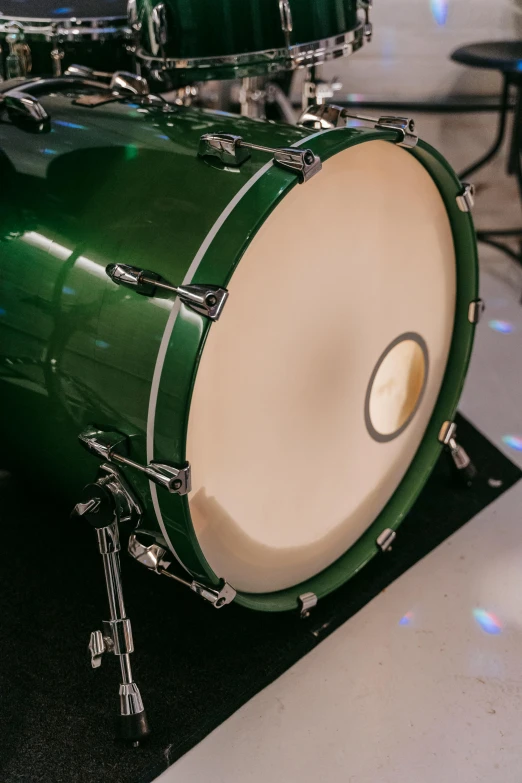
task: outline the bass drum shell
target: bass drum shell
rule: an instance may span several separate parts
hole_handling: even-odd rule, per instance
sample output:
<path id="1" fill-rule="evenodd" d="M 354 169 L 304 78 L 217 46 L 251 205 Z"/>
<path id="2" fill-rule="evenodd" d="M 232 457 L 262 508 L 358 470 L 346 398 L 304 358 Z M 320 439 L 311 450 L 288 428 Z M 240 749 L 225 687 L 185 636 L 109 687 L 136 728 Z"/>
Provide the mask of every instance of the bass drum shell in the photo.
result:
<path id="1" fill-rule="evenodd" d="M 253 350 L 290 358 L 280 377 L 292 395 L 304 368 L 294 366 L 302 350 L 281 352 L 286 342 L 305 339 L 320 360 L 310 360 L 304 402 L 316 401 L 317 417 L 291 405 L 273 428 L 273 450 L 261 453 L 262 481 L 251 502 L 259 524 L 258 502 L 269 521 L 272 501 L 280 521 L 285 491 L 293 495 L 304 522 L 292 518 L 286 533 L 304 550 L 308 509 L 316 499 L 322 508 L 310 518 L 336 520 L 325 500 L 324 481 L 333 481 L 331 497 L 346 502 L 332 448 L 329 471 L 321 463 L 329 443 L 343 443 L 352 463 L 365 441 L 366 390 L 375 371 L 384 388 L 391 375 L 385 352 L 400 335 L 418 332 L 428 347 L 427 375 L 441 382 L 427 389 L 404 432 L 388 443 L 369 443 L 380 454 L 394 449 L 422 424 L 378 506 L 368 509 L 363 522 L 328 551 L 320 541 L 317 558 L 298 573 L 287 566 L 287 582 L 241 583 L 236 602 L 257 610 L 279 611 L 295 609 L 303 592 L 322 597 L 344 583 L 380 551 L 376 541 L 387 529 L 397 530 L 442 451 L 438 439 L 441 423 L 454 417 L 475 333 L 467 312 L 477 294 L 476 246 L 471 218 L 456 204 L 462 185 L 439 153 L 421 141 L 411 152 L 397 148 L 395 131 L 350 128 L 319 132 L 190 109 L 140 112 L 131 99 L 88 110 L 73 104 L 84 88 L 68 86 L 66 95 L 40 81 L 37 97 L 54 122 L 49 141 L 7 123 L 0 125 L 0 168 L 6 187 L 0 191 L 1 294 L 0 323 L 0 412 L 4 465 L 38 466 L 37 475 L 76 502 L 83 483 L 94 480 L 98 462 L 78 445 L 78 434 L 88 426 L 127 434 L 130 458 L 139 463 L 162 462 L 180 466 L 193 459 L 193 497 L 171 495 L 132 468 L 122 469 L 144 507 L 143 527 L 168 544 L 192 577 L 216 587 L 228 569 L 197 517 L 194 497 L 207 482 L 210 496 L 227 508 L 203 460 L 222 461 L 229 486 L 241 488 L 227 449 L 236 442 L 245 466 L 252 466 L 244 489 L 260 471 L 248 449 L 247 430 L 229 428 L 224 407 L 221 440 L 210 405 L 222 399 L 222 388 L 204 408 L 212 428 L 197 435 L 199 403 L 218 342 L 237 329 L 238 308 L 245 310 L 241 327 Z M 201 134 L 234 131 L 261 147 L 305 146 L 321 157 L 325 169 L 302 186 L 294 173 L 272 164 L 269 154 L 257 152 L 237 170 L 215 167 L 197 156 Z M 221 320 L 213 324 L 166 293 L 149 298 L 110 282 L 104 267 L 118 261 L 154 271 L 174 285 L 197 283 L 231 287 Z M 429 256 L 444 249 L 443 279 L 453 281 L 445 302 L 439 291 L 426 309 L 441 326 L 442 346 L 436 347 L 428 322 L 418 325 L 426 290 L 418 282 L 396 313 L 391 305 L 409 264 L 412 280 L 424 264 L 423 245 L 412 241 L 424 223 Z M 259 390 L 267 402 L 277 401 L 252 373 L 252 401 L 258 410 L 251 445 L 272 434 L 258 422 L 275 421 L 272 409 L 259 409 Z M 331 225 L 317 200 L 327 183 L 350 205 L 340 227 L 338 210 Z M 408 423 L 408 416 L 381 415 L 371 394 L 367 408 L 375 429 L 387 437 L 391 428 Z M 340 419 L 343 442 L 328 416 L 345 397 L 340 413 L 358 422 L 352 450 L 346 418 Z M 297 478 L 280 444 L 308 447 Z M 254 301 L 242 291 L 242 277 L 249 288 L 264 268 L 258 257 L 266 259 L 266 276 Z M 255 533 L 262 544 L 284 550 L 289 542 L 272 540 L 277 528 Z M 412 202 L 411 171 L 430 193 Z M 388 212 L 398 215 L 401 232 L 396 239 L 385 227 Z M 244 400 L 245 375 L 235 380 L 229 397 Z M 422 341 L 410 340 L 409 353 L 422 357 Z M 406 186 L 390 193 L 389 171 Z M 397 260 L 395 244 L 408 254 L 390 277 Z M 230 378 L 239 346 L 230 342 Z M 432 286 L 433 264 L 426 255 L 427 282 Z M 379 339 L 370 345 L 366 334 L 372 327 Z M 350 376 L 361 378 L 352 397 Z M 303 326 L 284 326 L 283 315 Z M 224 541 L 230 547 L 230 530 L 223 529 Z M 291 255 L 294 235 L 300 254 Z M 406 217 L 417 225 L 403 230 Z M 325 261 L 318 273 L 315 255 Z M 243 521 L 230 506 L 231 517 Z"/>

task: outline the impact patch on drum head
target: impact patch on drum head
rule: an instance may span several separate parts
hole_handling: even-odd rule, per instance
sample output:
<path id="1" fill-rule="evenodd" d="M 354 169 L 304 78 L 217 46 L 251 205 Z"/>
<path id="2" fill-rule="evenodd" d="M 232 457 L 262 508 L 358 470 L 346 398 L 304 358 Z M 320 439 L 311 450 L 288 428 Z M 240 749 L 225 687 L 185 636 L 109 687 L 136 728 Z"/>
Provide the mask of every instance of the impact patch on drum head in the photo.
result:
<path id="1" fill-rule="evenodd" d="M 368 386 L 365 399 L 365 422 L 369 433 L 373 439 L 381 443 L 390 441 L 399 436 L 409 425 L 420 405 L 426 388 L 429 368 L 429 361 L 427 343 L 419 334 L 411 332 L 402 334 L 390 343 L 379 358 L 372 373 Z"/>

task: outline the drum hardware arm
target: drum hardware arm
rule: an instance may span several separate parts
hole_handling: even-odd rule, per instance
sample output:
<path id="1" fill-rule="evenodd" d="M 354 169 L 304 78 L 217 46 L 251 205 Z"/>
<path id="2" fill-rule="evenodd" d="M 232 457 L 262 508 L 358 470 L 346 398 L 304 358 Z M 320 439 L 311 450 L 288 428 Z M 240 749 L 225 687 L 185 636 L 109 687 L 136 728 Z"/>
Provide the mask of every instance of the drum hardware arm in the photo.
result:
<path id="1" fill-rule="evenodd" d="M 128 439 L 120 433 L 103 431 L 92 428 L 88 428 L 78 435 L 81 444 L 91 453 L 98 457 L 111 463 L 118 463 L 133 468 L 146 475 L 154 483 L 168 490 L 170 494 L 186 495 L 191 489 L 191 473 L 189 464 L 181 468 L 161 463 L 151 462 L 147 465 L 143 465 L 128 458 L 122 451 L 128 452 Z"/>
<path id="2" fill-rule="evenodd" d="M 130 535 L 128 545 L 128 552 L 138 562 L 156 573 L 167 577 L 190 589 L 195 593 L 210 603 L 214 608 L 219 609 L 233 601 L 237 593 L 228 583 L 223 582 L 220 588 L 211 587 L 195 580 L 191 581 L 181 577 L 168 570 L 172 563 L 168 556 L 167 548 L 159 545 L 155 540 L 154 535 L 145 531 L 139 531 Z"/>
<path id="3" fill-rule="evenodd" d="M 228 296 L 228 291 L 217 286 L 196 284 L 188 285 L 174 286 L 164 280 L 154 272 L 123 264 L 111 264 L 106 267 L 106 273 L 114 283 L 128 287 L 145 296 L 155 296 L 157 288 L 176 294 L 183 303 L 199 314 L 207 317 L 213 321 L 217 321 L 221 315 Z"/>
<path id="4" fill-rule="evenodd" d="M 410 149 L 416 146 L 418 140 L 418 136 L 415 131 L 415 122 L 411 118 L 391 116 L 384 116 L 377 118 L 351 113 L 349 109 L 332 104 L 315 104 L 304 111 L 298 121 L 298 125 L 313 129 L 329 129 L 346 126 L 345 120 L 352 119 L 371 124 L 375 129 L 396 131 L 398 134 L 397 145 Z"/>
<path id="5" fill-rule="evenodd" d="M 295 147 L 281 148 L 272 148 L 247 142 L 240 136 L 225 133 L 205 134 L 200 138 L 198 156 L 204 158 L 216 158 L 225 165 L 239 166 L 251 157 L 251 149 L 272 154 L 275 164 L 298 175 L 301 182 L 306 182 L 322 169 L 322 160 L 309 149 L 300 149 Z"/>
<path id="6" fill-rule="evenodd" d="M 135 747 L 150 733 L 146 714 L 139 689 L 133 679 L 129 655 L 134 651 L 131 623 L 126 613 L 123 596 L 119 556 L 121 550 L 118 525 L 121 520 L 122 499 L 127 491 L 124 479 L 110 466 L 103 466 L 101 478 L 85 488 L 81 500 L 74 509 L 75 515 L 85 518 L 95 528 L 99 551 L 102 556 L 110 614 L 110 620 L 103 622 L 102 629 L 91 633 L 89 645 L 92 667 L 98 669 L 106 652 L 118 656 L 121 668 L 121 683 L 119 688 L 120 710 L 117 731 L 118 738 L 132 742 Z M 117 497 L 112 493 L 116 481 L 121 481 L 122 493 Z M 127 509 L 126 518 L 132 517 L 131 509 Z M 134 499 L 133 504 L 139 507 Z"/>
<path id="7" fill-rule="evenodd" d="M 464 448 L 457 442 L 456 437 L 457 426 L 455 422 L 447 421 L 443 423 L 439 435 L 439 440 L 445 447 L 451 457 L 459 476 L 463 478 L 465 484 L 469 487 L 477 475 L 477 470 Z"/>

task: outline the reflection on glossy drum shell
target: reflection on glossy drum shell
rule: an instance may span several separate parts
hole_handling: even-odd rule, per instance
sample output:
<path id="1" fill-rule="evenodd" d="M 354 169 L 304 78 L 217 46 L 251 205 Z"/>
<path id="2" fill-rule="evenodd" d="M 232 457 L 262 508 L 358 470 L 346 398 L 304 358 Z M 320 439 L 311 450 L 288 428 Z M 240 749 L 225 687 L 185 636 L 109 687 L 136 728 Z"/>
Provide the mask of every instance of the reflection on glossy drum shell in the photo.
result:
<path id="1" fill-rule="evenodd" d="M 237 591 L 237 602 L 255 609 L 275 611 L 295 608 L 304 593 L 322 597 L 350 578 L 390 540 L 425 482 L 442 448 L 438 439 L 442 423 L 453 419 L 467 367 L 475 328 L 467 313 L 477 294 L 476 248 L 472 220 L 459 201 L 462 186 L 448 164 L 427 143 L 405 150 L 392 127 L 310 130 L 187 108 L 143 105 L 125 99 L 89 109 L 74 104 L 84 87 L 46 94 L 44 81 L 38 97 L 53 132 L 32 133 L 11 122 L 0 123 L 0 239 L 2 271 L 0 278 L 0 412 L 4 448 L 24 466 L 30 454 L 39 476 L 76 498 L 83 484 L 92 481 L 99 461 L 78 445 L 78 435 L 88 427 L 120 433 L 128 438 L 129 458 L 139 465 L 190 466 L 192 485 L 189 494 L 172 494 L 129 465 L 120 466 L 145 511 L 141 526 L 166 545 L 191 576 L 210 586 L 225 580 Z M 254 146 L 234 165 L 198 155 L 202 134 L 240 136 Z M 217 322 L 176 292 L 193 285 L 226 288 L 230 293 Z M 323 164 L 301 185 L 296 170 L 276 164 L 275 152 L 288 147 L 312 151 Z M 110 280 L 105 268 L 116 263 L 153 271 L 151 288 L 138 291 Z"/>

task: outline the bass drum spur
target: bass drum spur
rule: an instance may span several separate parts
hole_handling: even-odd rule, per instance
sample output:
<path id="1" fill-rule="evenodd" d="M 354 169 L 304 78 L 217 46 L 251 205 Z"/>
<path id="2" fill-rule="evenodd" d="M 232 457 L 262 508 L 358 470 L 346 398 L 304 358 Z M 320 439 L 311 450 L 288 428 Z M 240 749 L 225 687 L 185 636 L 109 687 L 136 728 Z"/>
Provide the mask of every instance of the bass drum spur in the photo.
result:
<path id="1" fill-rule="evenodd" d="M 37 465 L 39 474 L 75 497 L 97 468 L 97 454 L 120 469 L 143 509 L 141 525 L 185 577 L 211 589 L 227 584 L 236 592 L 235 601 L 254 610 L 279 611 L 296 609 L 307 595 L 312 602 L 336 589 L 389 545 L 448 439 L 472 347 L 478 283 L 476 246 L 468 195 L 450 166 L 432 147 L 392 123 L 312 130 L 124 97 L 89 108 L 77 104 L 95 87 L 41 81 L 37 99 L 50 124 L 36 133 L 6 118 L 0 125 L 0 257 L 1 427 L 10 457 Z"/>

